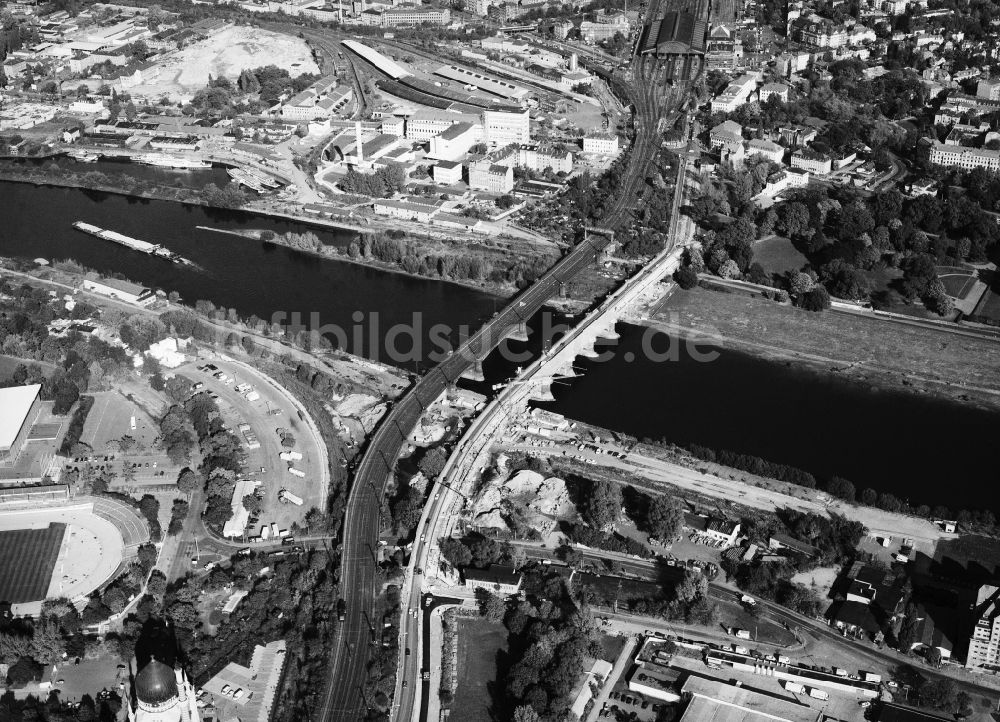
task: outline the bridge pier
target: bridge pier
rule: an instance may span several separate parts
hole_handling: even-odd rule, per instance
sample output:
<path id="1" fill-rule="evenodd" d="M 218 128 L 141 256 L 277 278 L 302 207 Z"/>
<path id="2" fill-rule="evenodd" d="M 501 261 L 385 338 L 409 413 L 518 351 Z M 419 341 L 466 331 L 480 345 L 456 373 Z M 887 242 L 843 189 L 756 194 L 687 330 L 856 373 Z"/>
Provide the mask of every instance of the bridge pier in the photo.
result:
<path id="1" fill-rule="evenodd" d="M 483 371 L 482 360 L 477 359 L 473 365 L 461 374 L 461 377 L 471 381 L 480 382 L 486 381 Z"/>
<path id="2" fill-rule="evenodd" d="M 517 327 L 509 332 L 506 336 L 506 338 L 522 342 L 528 342 L 528 330 L 526 322 L 522 321 L 518 323 Z"/>

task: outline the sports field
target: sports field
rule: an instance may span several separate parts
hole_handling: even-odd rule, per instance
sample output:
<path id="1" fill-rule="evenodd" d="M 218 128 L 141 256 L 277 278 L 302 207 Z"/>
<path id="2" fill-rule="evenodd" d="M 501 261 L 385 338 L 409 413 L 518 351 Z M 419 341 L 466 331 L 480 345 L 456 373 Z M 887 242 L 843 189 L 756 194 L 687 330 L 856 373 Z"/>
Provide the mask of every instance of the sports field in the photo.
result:
<path id="1" fill-rule="evenodd" d="M 975 284 L 977 276 L 975 270 L 966 268 L 956 267 L 937 267 L 938 277 L 944 286 L 946 293 L 950 296 L 959 300 L 963 300 L 969 293 Z"/>
<path id="2" fill-rule="evenodd" d="M 64 523 L 50 523 L 46 528 L 0 531 L 0 600 L 15 604 L 43 599 L 47 593 L 66 527 Z"/>

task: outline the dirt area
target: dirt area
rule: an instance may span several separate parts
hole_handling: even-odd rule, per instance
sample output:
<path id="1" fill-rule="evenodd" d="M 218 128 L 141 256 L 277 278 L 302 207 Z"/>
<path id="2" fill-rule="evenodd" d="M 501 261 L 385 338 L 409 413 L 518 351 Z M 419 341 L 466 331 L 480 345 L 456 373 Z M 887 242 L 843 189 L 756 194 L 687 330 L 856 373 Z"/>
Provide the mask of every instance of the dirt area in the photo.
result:
<path id="1" fill-rule="evenodd" d="M 799 572 L 792 577 L 793 582 L 805 585 L 811 587 L 819 594 L 821 598 L 826 598 L 829 591 L 832 587 L 838 575 L 839 571 L 838 567 L 818 567 L 810 570 Z"/>
<path id="2" fill-rule="evenodd" d="M 307 73 L 318 73 L 319 69 L 312 57 L 310 49 L 305 41 L 292 36 L 249 27 L 229 27 L 207 39 L 190 45 L 179 51 L 170 54 L 155 66 L 160 71 L 148 81 L 131 89 L 132 95 L 159 98 L 165 95 L 175 102 L 189 99 L 200 89 L 206 86 L 209 76 L 216 78 L 224 76 L 234 81 L 243 69 L 272 65 L 288 70 L 292 77 Z"/>
<path id="3" fill-rule="evenodd" d="M 58 690 L 60 700 L 64 702 L 79 702 L 84 695 L 92 696 L 103 689 L 116 689 L 119 684 L 127 681 L 127 670 L 119 667 L 120 661 L 115 655 L 104 653 L 97 657 L 80 660 L 78 664 L 74 658 L 56 666 L 52 676 L 54 687 Z"/>
<path id="4" fill-rule="evenodd" d="M 675 292 L 661 304 L 651 323 L 655 328 L 685 336 L 697 335 L 703 339 L 738 348 L 765 358 L 796 361 L 825 369 L 860 382 L 894 387 L 905 386 L 993 408 L 1000 406 L 1000 356 L 995 342 L 929 328 L 908 326 L 883 320 L 827 311 L 816 314 L 765 300 L 697 288 L 686 292 Z"/>

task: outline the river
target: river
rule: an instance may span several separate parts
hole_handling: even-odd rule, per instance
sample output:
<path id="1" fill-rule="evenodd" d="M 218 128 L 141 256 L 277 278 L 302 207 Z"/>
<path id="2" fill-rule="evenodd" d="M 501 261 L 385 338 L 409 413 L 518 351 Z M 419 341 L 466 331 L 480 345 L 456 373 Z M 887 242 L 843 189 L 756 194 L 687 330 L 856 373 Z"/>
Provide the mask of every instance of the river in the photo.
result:
<path id="1" fill-rule="evenodd" d="M 790 367 L 721 348 L 717 360 L 702 364 L 681 352 L 674 361 L 654 362 L 641 352 L 643 335 L 652 334 L 655 349 L 665 349 L 669 336 L 622 324 L 613 360 L 598 363 L 578 358 L 583 377 L 552 385 L 557 401 L 540 405 L 586 422 L 634 435 L 737 451 L 804 468 L 822 479 L 834 474 L 920 504 L 944 504 L 954 508 L 1000 507 L 992 487 L 998 479 L 994 440 L 1000 427 L 1000 415 L 911 393 L 881 391 L 813 371 Z M 200 298 L 269 320 L 276 313 L 316 313 L 320 322 L 349 330 L 343 346 L 352 352 L 410 368 L 426 365 L 432 324 L 478 326 L 505 302 L 462 286 L 398 274 L 312 256 L 271 244 L 197 229 L 198 225 L 229 229 L 262 228 L 279 232 L 307 230 L 305 226 L 245 213 L 67 189 L 0 183 L 4 222 L 0 232 L 0 255 L 73 259 L 104 273 L 118 272 L 140 283 L 177 292 L 190 303 Z M 78 219 L 164 245 L 198 263 L 204 270 L 183 268 L 80 233 L 70 226 Z M 511 349 L 532 351 L 518 362 L 502 362 L 495 353 L 484 365 L 488 381 L 477 387 L 488 393 L 490 384 L 507 377 L 539 351 L 539 333 L 527 344 L 510 342 Z M 385 350 L 393 334 L 400 349 L 408 351 L 407 328 L 415 328 L 420 352 L 393 357 Z M 323 242 L 344 247 L 353 235 L 316 230 Z"/>
<path id="2" fill-rule="evenodd" d="M 327 245 L 347 246 L 354 234 L 328 231 L 248 213 L 73 189 L 0 182 L 4 220 L 0 235 L 0 255 L 74 260 L 104 274 L 118 273 L 138 283 L 177 293 L 190 304 L 201 298 L 237 311 L 240 316 L 292 320 L 295 313 L 309 329 L 322 324 L 328 339 L 338 339 L 337 329 L 342 329 L 344 344 L 334 344 L 363 356 L 411 368 L 428 357 L 433 325 L 444 324 L 453 331 L 448 338 L 457 340 L 462 324 L 474 329 L 493 313 L 497 304 L 493 296 L 460 286 L 313 256 L 272 244 L 196 228 L 202 226 L 225 229 L 268 229 L 277 233 L 312 231 Z M 203 271 L 182 267 L 84 234 L 70 225 L 78 219 L 151 242 L 159 243 L 197 263 Z M 393 354 L 387 351 L 387 337 L 401 353 Z"/>
<path id="3" fill-rule="evenodd" d="M 566 416 L 636 436 L 731 450 L 802 468 L 822 480 L 836 474 L 854 482 L 859 492 L 866 487 L 891 493 L 914 504 L 945 505 L 953 510 L 989 508 L 1000 514 L 995 440 L 1000 429 L 1000 414 L 904 391 L 884 391 L 813 370 L 760 359 L 737 351 L 700 344 L 693 355 L 673 337 L 642 327 L 619 324 L 620 341 L 600 349 L 615 349 L 610 361 L 576 360 L 584 376 L 552 386 L 556 402 L 537 404 Z M 678 349 L 672 360 L 653 362 L 642 349 L 650 345 L 658 352 Z M 699 361 L 700 354 L 713 354 L 715 360 Z"/>
<path id="4" fill-rule="evenodd" d="M 8 163 L 44 166 L 54 163 L 60 168 L 78 173 L 97 171 L 110 176 L 126 174 L 142 181 L 148 181 L 167 186 L 193 188 L 202 188 L 211 183 L 221 188 L 229 184 L 230 179 L 225 168 L 220 166 L 204 169 L 173 169 L 133 163 L 126 159 L 103 159 L 88 163 L 80 162 L 68 156 L 60 156 L 52 158 L 28 158 L 2 161 Z"/>

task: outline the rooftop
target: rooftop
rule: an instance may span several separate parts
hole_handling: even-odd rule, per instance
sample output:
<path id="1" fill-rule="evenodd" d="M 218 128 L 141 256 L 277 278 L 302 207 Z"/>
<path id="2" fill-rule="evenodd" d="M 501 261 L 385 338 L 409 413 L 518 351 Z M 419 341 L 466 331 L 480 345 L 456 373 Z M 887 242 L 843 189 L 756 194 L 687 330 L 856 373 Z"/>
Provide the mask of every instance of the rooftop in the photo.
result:
<path id="1" fill-rule="evenodd" d="M 681 719 L 682 722 L 817 722 L 823 717 L 821 712 L 788 699 L 773 697 L 749 689 L 715 680 L 692 676 L 684 684 L 683 691 L 692 695 L 692 699 Z"/>
<path id="2" fill-rule="evenodd" d="M 26 386 L 18 386 L 0 389 L 0 449 L 8 449 L 12 446 L 27 418 L 28 413 L 39 394 L 41 387 L 40 383 Z"/>
<path id="3" fill-rule="evenodd" d="M 515 585 L 520 583 L 522 575 L 514 570 L 513 568 L 497 564 L 493 564 L 485 569 L 466 568 L 463 572 L 466 580 L 471 580 L 490 583 L 501 584 L 511 584 Z"/>

